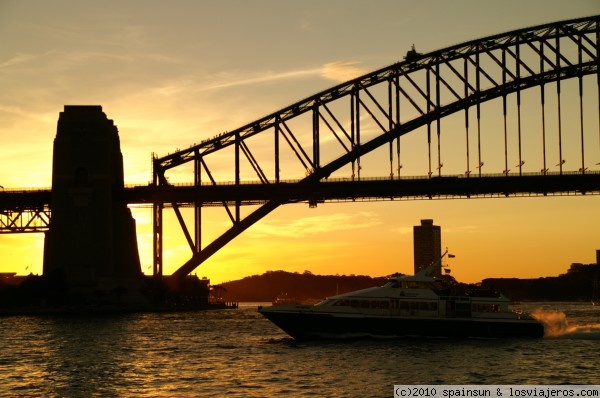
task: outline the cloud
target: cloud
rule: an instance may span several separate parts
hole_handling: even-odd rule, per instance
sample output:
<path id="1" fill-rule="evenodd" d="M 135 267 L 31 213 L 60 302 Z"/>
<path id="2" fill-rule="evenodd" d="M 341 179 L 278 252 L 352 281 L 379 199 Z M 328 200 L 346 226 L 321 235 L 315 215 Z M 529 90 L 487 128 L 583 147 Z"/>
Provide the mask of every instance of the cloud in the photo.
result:
<path id="1" fill-rule="evenodd" d="M 402 227 L 397 227 L 392 229 L 392 231 L 398 233 L 402 235 L 408 235 L 413 233 L 413 227 L 411 226 L 400 226 Z"/>
<path id="2" fill-rule="evenodd" d="M 327 63 L 319 67 L 293 70 L 276 72 L 272 71 L 265 71 L 247 74 L 243 71 L 228 71 L 213 75 L 209 80 L 213 80 L 207 85 L 202 87 L 199 91 L 205 91 L 229 88 L 245 85 L 259 84 L 277 81 L 319 76 L 328 80 L 332 80 L 338 82 L 342 82 L 350 80 L 368 72 L 367 70 L 357 67 L 358 62 L 344 62 L 340 61 L 336 62 Z"/>
<path id="3" fill-rule="evenodd" d="M 368 71 L 362 68 L 357 67 L 357 62 L 332 62 L 324 65 L 321 69 L 321 76 L 327 79 L 336 81 L 340 82 L 344 82 L 350 80 L 367 73 Z"/>
<path id="4" fill-rule="evenodd" d="M 0 103 L 0 112 L 3 113 L 12 115 L 16 117 L 34 120 L 40 122 L 47 123 L 51 123 L 55 122 L 56 113 L 52 114 L 48 113 L 33 112 L 23 107 L 9 104 L 4 104 Z"/>
<path id="5" fill-rule="evenodd" d="M 464 225 L 460 226 L 456 226 L 444 227 L 444 232 L 459 233 L 473 233 L 477 232 L 482 229 L 481 228 L 480 226 L 472 225 Z"/>
<path id="6" fill-rule="evenodd" d="M 22 64 L 26 64 L 30 62 L 35 62 L 38 57 L 34 55 L 18 53 L 4 62 L 0 63 L 0 69 L 4 69 L 13 67 L 18 66 Z"/>
<path id="7" fill-rule="evenodd" d="M 293 79 L 310 76 L 315 76 L 320 74 L 320 68 L 315 68 L 313 69 L 304 69 L 280 72 L 267 71 L 245 75 L 244 72 L 238 71 L 229 71 L 216 74 L 211 77 L 212 81 L 207 85 L 198 91 L 204 91 L 228 88 L 246 85 L 266 83 L 280 80 Z"/>
<path id="8" fill-rule="evenodd" d="M 383 223 L 374 212 L 359 212 L 357 213 L 337 213 L 328 215 L 307 217 L 293 220 L 264 220 L 252 227 L 248 232 L 248 236 L 254 238 L 262 238 L 270 236 L 275 236 L 289 238 L 304 237 L 310 235 L 315 235 L 345 230 L 362 229 L 377 226 Z"/>

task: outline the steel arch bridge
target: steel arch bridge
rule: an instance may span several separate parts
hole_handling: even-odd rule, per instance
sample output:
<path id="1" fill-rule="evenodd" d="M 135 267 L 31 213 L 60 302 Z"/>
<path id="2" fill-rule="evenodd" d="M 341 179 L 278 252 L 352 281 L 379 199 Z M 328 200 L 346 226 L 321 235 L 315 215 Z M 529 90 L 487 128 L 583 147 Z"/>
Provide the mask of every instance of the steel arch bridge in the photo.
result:
<path id="1" fill-rule="evenodd" d="M 600 71 L 600 15 L 526 28 L 471 41 L 424 54 L 412 48 L 401 61 L 316 94 L 241 127 L 162 157 L 153 156 L 153 213 L 154 275 L 163 276 L 163 211 L 166 204 L 173 207 L 191 250 L 191 258 L 172 275 L 177 279 L 182 278 L 253 224 L 283 204 L 303 201 L 313 205 L 326 200 L 354 200 L 361 197 L 398 198 L 467 197 L 473 195 L 546 194 L 559 192 L 600 193 Z M 217 204 L 224 206 L 232 223 L 230 229 L 202 248 L 202 207 Z M 415 153 L 407 153 L 405 141 L 416 135 L 427 138 L 416 157 L 426 168 L 421 177 L 409 178 L 402 175 L 404 159 L 415 157 Z M 482 125 L 491 103 L 497 104 L 496 118 L 502 127 L 491 148 L 484 141 L 491 135 Z M 457 173 L 447 173 L 443 161 L 448 159 L 446 146 L 452 147 L 451 154 L 460 153 L 464 169 Z M 367 177 L 364 168 L 369 154 L 376 151 L 385 152 L 377 158 L 387 165 L 375 167 L 378 178 Z M 443 123 L 459 113 L 464 113 L 463 136 L 447 132 Z M 536 138 L 535 173 L 525 171 L 525 153 L 534 134 Z M 177 190 L 168 177 L 185 174 L 189 195 L 166 195 Z M 184 206 L 194 207 L 194 232 L 189 232 L 180 209 Z M 483 174 L 486 156 L 500 159 L 497 175 Z M 577 148 L 575 170 L 566 170 L 566 146 Z M 575 93 L 562 98 L 567 81 L 576 81 Z M 577 129 L 565 127 L 567 114 L 575 116 Z M 532 114 L 540 121 L 535 129 L 524 127 Z M 252 204 L 259 207 L 242 217 L 240 207 Z M 536 100 L 534 109 L 525 106 L 531 102 L 533 87 Z M 161 192 L 170 199 L 159 199 Z M 576 110 L 566 112 L 566 105 Z"/>

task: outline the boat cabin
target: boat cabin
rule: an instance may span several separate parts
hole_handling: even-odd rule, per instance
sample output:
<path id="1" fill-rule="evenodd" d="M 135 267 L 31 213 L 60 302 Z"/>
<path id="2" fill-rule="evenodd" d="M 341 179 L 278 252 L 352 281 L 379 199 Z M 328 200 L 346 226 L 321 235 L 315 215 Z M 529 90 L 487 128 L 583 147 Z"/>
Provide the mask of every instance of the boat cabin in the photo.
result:
<path id="1" fill-rule="evenodd" d="M 509 309 L 509 300 L 498 292 L 473 286 L 448 283 L 441 279 L 420 275 L 404 276 L 390 278 L 384 286 L 367 289 L 331 297 L 316 305 L 320 307 L 328 307 L 335 312 L 355 312 L 367 315 L 411 316 L 426 317 L 501 317 L 513 314 Z"/>

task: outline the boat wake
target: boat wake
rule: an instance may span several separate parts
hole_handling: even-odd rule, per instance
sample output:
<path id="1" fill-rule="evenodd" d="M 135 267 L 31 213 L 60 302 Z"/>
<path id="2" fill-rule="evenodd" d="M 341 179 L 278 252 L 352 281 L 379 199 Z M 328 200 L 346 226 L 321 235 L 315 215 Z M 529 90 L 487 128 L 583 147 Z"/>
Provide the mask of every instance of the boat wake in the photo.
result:
<path id="1" fill-rule="evenodd" d="M 537 310 L 531 313 L 532 317 L 533 317 L 544 325 L 545 332 L 544 335 L 545 338 L 558 338 L 600 340 L 600 323 L 584 324 L 569 323 L 569 322 L 565 313 L 560 311 L 551 311 Z"/>

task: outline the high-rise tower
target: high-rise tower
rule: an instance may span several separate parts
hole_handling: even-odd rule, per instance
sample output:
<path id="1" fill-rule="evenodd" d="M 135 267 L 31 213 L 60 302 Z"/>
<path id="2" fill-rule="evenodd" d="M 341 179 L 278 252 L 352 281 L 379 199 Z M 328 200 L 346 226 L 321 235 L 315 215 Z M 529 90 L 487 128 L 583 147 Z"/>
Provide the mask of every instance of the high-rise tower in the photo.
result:
<path id="1" fill-rule="evenodd" d="M 440 226 L 433 225 L 433 220 L 429 219 L 421 220 L 421 225 L 413 227 L 414 253 L 414 272 L 415 274 L 435 262 L 439 260 L 442 254 L 441 247 L 441 230 Z M 437 269 L 433 276 L 441 276 L 441 269 Z"/>
<path id="2" fill-rule="evenodd" d="M 112 120 L 108 119 L 100 106 L 65 106 L 59 117 L 56 137 L 54 141 L 51 210 L 51 224 L 45 240 L 43 275 L 60 274 L 71 288 L 80 291 L 95 292 L 126 291 L 138 286 L 142 276 L 137 246 L 135 221 L 125 203 L 118 199 L 124 188 L 123 162 L 118 131 Z"/>

